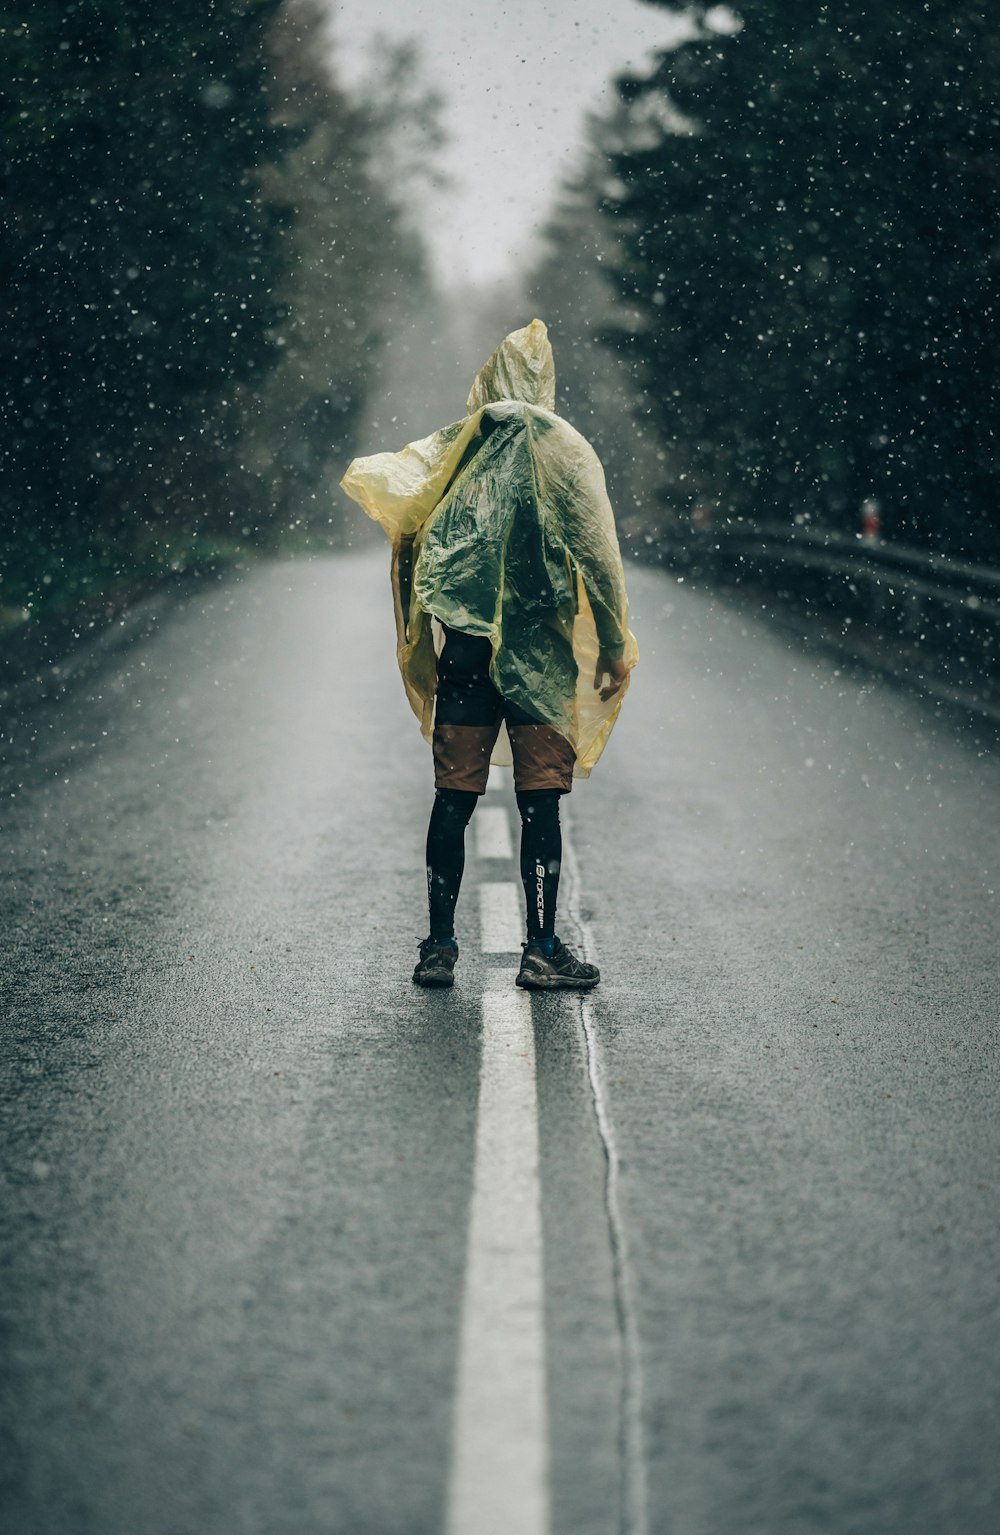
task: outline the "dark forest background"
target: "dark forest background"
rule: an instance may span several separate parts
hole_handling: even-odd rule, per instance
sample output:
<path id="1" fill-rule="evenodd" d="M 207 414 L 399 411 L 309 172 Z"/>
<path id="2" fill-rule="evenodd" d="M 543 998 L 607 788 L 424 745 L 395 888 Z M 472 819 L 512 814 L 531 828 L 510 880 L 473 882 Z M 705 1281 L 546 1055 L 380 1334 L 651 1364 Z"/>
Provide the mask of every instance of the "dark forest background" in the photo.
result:
<path id="1" fill-rule="evenodd" d="M 67 594 L 106 593 L 159 573 L 230 559 L 307 525 L 331 527 L 337 514 L 330 476 L 347 454 L 367 395 L 378 392 L 384 341 L 430 288 L 425 255 L 398 182 L 397 137 L 434 153 L 437 103 L 415 78 L 412 51 L 386 52 L 361 101 L 338 86 L 327 11 L 315 0 L 71 0 L 67 3 L 1 8 L 0 105 L 3 120 L 0 393 L 2 414 L 4 579 L 0 602 L 10 622 Z"/>
<path id="2" fill-rule="evenodd" d="M 801 527 L 854 536 L 874 508 L 883 538 L 990 562 L 999 548 L 996 321 L 1000 257 L 997 81 L 1000 40 L 987 8 L 962 2 L 791 4 L 776 0 L 685 7 L 687 41 L 661 53 L 643 76 L 619 80 L 613 109 L 591 120 L 587 151 L 553 214 L 543 254 L 504 294 L 436 293 L 411 189 L 436 171 L 441 103 L 424 82 L 417 48 L 385 49 L 363 91 L 345 91 L 319 0 L 72 0 L 0 8 L 0 110 L 3 119 L 0 368 L 3 575 L 0 616 L 8 628 L 63 602 L 98 599 L 174 570 L 217 564 L 256 550 L 335 541 L 352 518 L 335 487 L 348 457 L 396 442 L 358 440 L 372 404 L 394 383 L 401 338 L 464 320 L 464 344 L 485 356 L 502 332 L 539 313 L 551 326 L 565 410 L 605 458 L 626 541 L 682 540 L 704 526 Z"/>
<path id="3" fill-rule="evenodd" d="M 552 225 L 548 255 L 536 272 L 532 296 L 572 344 L 562 349 L 564 381 L 608 461 L 626 520 L 679 536 L 692 525 L 803 526 L 851 535 L 861 532 L 865 507 L 876 513 L 884 538 L 994 560 L 1000 543 L 997 316 L 1000 293 L 1000 27 L 986 6 L 925 0 L 915 4 L 744 0 L 735 7 L 685 6 L 690 40 L 662 54 L 649 74 L 620 80 L 613 110 L 592 122 L 589 155 Z M 622 368 L 589 363 L 596 338 L 625 366 L 628 423 L 622 418 Z"/>

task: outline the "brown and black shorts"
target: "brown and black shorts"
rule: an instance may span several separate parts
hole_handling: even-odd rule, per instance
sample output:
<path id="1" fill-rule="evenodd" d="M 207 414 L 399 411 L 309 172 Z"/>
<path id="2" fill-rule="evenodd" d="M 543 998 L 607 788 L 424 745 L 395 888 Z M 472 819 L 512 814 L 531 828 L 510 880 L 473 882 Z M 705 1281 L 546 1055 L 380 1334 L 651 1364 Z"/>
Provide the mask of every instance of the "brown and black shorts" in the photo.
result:
<path id="1" fill-rule="evenodd" d="M 515 790 L 522 792 L 549 790 L 570 793 L 576 753 L 567 737 L 501 696 L 489 676 L 491 645 L 489 639 L 445 627 L 445 644 L 438 661 L 438 677 L 433 747 L 436 787 L 482 794 L 486 789 L 490 757 L 502 723 L 506 724 L 513 754 Z"/>

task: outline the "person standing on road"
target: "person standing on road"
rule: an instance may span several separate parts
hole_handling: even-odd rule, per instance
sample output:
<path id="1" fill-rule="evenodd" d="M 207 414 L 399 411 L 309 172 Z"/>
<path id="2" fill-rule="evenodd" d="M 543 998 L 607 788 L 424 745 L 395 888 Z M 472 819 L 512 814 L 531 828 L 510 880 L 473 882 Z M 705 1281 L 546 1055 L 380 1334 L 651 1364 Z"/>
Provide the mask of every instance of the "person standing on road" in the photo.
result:
<path id="1" fill-rule="evenodd" d="M 410 703 L 433 750 L 436 792 L 426 841 L 430 923 L 412 979 L 421 986 L 452 986 L 458 952 L 453 920 L 464 867 L 464 834 L 493 764 L 513 764 L 515 793 L 522 824 L 520 867 L 526 902 L 526 940 L 516 984 L 529 989 L 589 989 L 601 979 L 596 967 L 577 958 L 556 936 L 554 924 L 561 858 L 559 797 L 571 790 L 573 777 L 588 777 L 613 728 L 639 651 L 628 626 L 628 608 L 619 545 L 599 459 L 584 438 L 555 413 L 555 369 L 546 326 L 538 320 L 506 337 L 475 378 L 465 418 L 400 451 L 354 459 L 341 483 L 348 495 L 383 526 L 392 544 L 392 576 L 400 669 Z"/>

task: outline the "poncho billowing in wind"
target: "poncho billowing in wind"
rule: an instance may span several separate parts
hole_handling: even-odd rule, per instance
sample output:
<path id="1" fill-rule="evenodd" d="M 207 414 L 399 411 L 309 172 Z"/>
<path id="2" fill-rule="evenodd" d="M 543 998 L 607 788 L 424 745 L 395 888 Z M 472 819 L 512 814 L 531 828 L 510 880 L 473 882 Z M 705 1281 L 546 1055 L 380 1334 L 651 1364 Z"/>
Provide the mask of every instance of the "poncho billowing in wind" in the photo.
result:
<path id="1" fill-rule="evenodd" d="M 576 751 L 575 775 L 586 778 L 607 743 L 629 682 L 605 702 L 593 684 L 599 656 L 635 666 L 639 650 L 628 626 L 628 605 L 614 520 L 599 459 L 587 441 L 554 411 L 556 374 L 545 324 L 538 319 L 507 336 L 477 375 L 467 402 L 467 417 L 395 452 L 354 459 L 340 484 L 384 528 L 391 543 L 398 660 L 408 697 L 428 741 L 433 731 L 437 648 L 434 618 L 454 629 L 490 638 L 493 652 L 490 675 L 500 694 L 567 736 Z M 506 731 L 502 731 L 491 760 L 506 765 L 511 761 Z"/>

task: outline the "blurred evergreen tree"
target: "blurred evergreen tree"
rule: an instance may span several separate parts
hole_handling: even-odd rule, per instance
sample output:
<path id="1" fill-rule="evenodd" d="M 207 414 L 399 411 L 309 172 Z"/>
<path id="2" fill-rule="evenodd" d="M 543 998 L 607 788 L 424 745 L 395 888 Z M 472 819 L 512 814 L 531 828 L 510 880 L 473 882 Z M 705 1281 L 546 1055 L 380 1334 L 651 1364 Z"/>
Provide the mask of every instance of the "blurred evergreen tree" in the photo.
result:
<path id="1" fill-rule="evenodd" d="M 385 101 L 370 93 L 358 104 L 337 86 L 330 61 L 329 16 L 318 0 L 89 0 L 42 1 L 28 10 L 0 7 L 0 197 L 5 233 L 0 256 L 0 469 L 5 580 L 0 599 L 9 619 L 41 580 L 70 585 L 77 571 L 99 589 L 104 573 L 189 561 L 203 548 L 266 541 L 305 516 L 327 525 L 325 487 L 336 459 L 349 457 L 350 433 L 373 380 L 393 305 L 419 303 L 423 250 L 393 185 L 399 162 L 386 146 Z M 412 109 L 418 137 L 427 126 L 427 102 L 403 89 L 400 67 L 418 78 L 415 58 L 382 61 L 397 98 L 397 134 Z"/>
<path id="2" fill-rule="evenodd" d="M 620 336 L 624 324 L 631 333 L 639 317 L 620 302 L 616 308 L 606 274 L 616 255 L 614 227 L 602 216 L 600 199 L 608 188 L 608 156 L 617 143 L 618 122 L 626 115 L 621 107 L 607 119 L 592 117 L 589 126 L 590 147 L 576 175 L 565 183 L 561 198 L 544 232 L 544 248 L 528 275 L 526 312 L 539 314 L 550 326 L 556 364 L 557 409 L 592 442 L 603 465 L 621 536 L 625 542 L 641 536 L 656 516 L 655 493 L 663 484 L 667 465 L 649 397 L 623 363 Z"/>
<path id="3" fill-rule="evenodd" d="M 854 533 L 865 498 L 878 500 L 889 536 L 980 554 L 996 547 L 997 404 L 998 199 L 996 78 L 1000 77 L 1000 37 L 983 6 L 928 0 L 910 8 L 894 2 L 788 5 L 779 0 L 745 0 L 736 7 L 689 5 L 691 40 L 660 56 L 651 74 L 619 82 L 627 123 L 608 160 L 618 189 L 602 200 L 619 238 L 618 290 L 638 320 L 618 332 L 651 399 L 673 470 L 667 496 L 680 511 L 708 503 L 726 514 L 772 523 L 796 519 Z"/>
<path id="4" fill-rule="evenodd" d="M 330 62 L 329 14 L 319 0 L 286 0 L 269 36 L 272 72 L 269 90 L 274 121 L 297 135 L 297 142 L 281 163 L 267 167 L 262 181 L 265 197 L 279 211 L 291 211 L 282 231 L 283 275 L 276 290 L 286 317 L 276 337 L 282 353 L 278 369 L 257 398 L 248 429 L 245 457 L 266 487 L 270 514 L 286 526 L 330 526 L 336 462 L 349 457 L 361 407 L 379 383 L 384 350 L 425 298 L 429 285 L 423 248 L 401 199 L 411 175 L 401 175 L 392 135 L 419 141 L 428 129 L 427 104 L 412 89 L 419 76 L 419 59 L 412 48 L 383 51 L 379 80 L 367 80 L 356 101 L 339 87 Z M 433 154 L 422 155 L 420 173 L 433 174 Z M 340 493 L 333 504 L 342 515 Z"/>
<path id="5" fill-rule="evenodd" d="M 274 295 L 282 264 L 279 230 L 284 212 L 260 195 L 259 167 L 285 153 L 289 135 L 270 120 L 263 41 L 280 0 L 182 0 L 166 8 L 145 0 L 40 5 L 2 28 L 3 202 L 7 232 L 3 258 L 2 388 L 7 516 L 24 518 L 40 538 L 55 537 L 68 521 L 80 534 L 108 525 L 153 529 L 163 517 L 196 527 L 225 482 L 229 393 L 242 380 L 262 376 L 277 360 L 272 331 L 279 317 Z"/>

